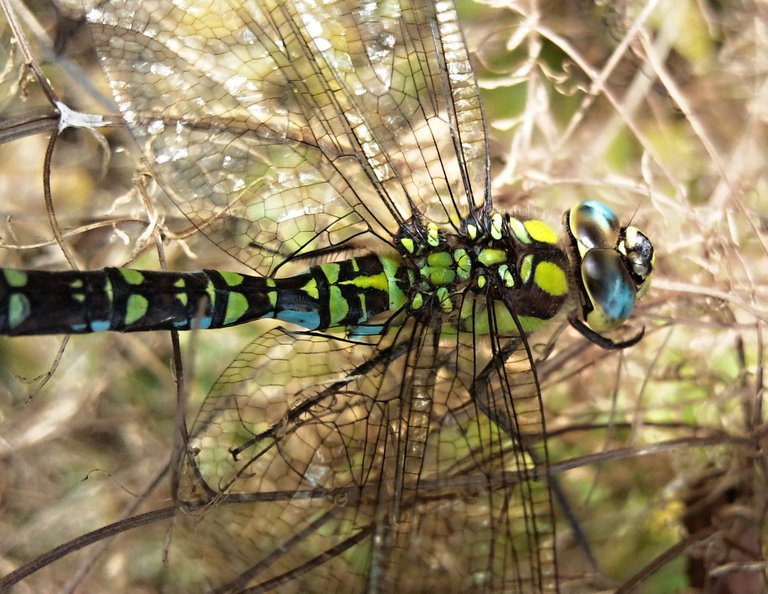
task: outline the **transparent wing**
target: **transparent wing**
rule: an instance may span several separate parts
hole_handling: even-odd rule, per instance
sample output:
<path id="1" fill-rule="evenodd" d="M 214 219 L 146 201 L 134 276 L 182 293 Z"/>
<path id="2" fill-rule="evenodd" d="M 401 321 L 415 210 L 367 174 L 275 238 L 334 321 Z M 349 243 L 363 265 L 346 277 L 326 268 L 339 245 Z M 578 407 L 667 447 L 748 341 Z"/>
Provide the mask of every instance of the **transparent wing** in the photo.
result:
<path id="1" fill-rule="evenodd" d="M 218 245 L 261 274 L 268 274 L 286 257 L 337 246 L 370 232 L 388 242 L 400 223 L 418 213 L 437 222 L 455 221 L 483 202 L 488 184 L 486 139 L 478 92 L 453 7 L 449 3 L 341 2 L 111 0 L 100 4 L 87 13 L 91 30 L 122 114 L 131 127 L 156 178 L 188 218 Z"/>
<path id="2" fill-rule="evenodd" d="M 193 429 L 190 461 L 184 470 L 180 498 L 193 512 L 194 536 L 175 534 L 182 565 L 190 558 L 212 560 L 198 567 L 207 586 L 235 592 L 247 587 L 308 592 L 415 591 L 542 592 L 556 589 L 550 503 L 541 444 L 541 415 L 534 378 L 519 340 L 450 334 L 441 335 L 439 324 L 424 325 L 410 318 L 399 330 L 368 344 L 324 336 L 290 333 L 278 328 L 255 340 L 223 375 L 207 399 Z"/>

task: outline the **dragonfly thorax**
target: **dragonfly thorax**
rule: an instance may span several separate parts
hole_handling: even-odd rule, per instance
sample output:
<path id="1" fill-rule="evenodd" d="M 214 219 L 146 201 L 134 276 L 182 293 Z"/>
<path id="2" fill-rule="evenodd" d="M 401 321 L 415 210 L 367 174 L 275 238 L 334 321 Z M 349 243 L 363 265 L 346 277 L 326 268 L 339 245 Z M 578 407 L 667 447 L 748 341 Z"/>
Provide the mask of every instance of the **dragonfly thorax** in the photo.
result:
<path id="1" fill-rule="evenodd" d="M 432 315 L 438 310 L 443 318 L 460 330 L 473 330 L 483 333 L 493 330 L 507 333 L 532 332 L 555 315 L 561 308 L 568 295 L 568 258 L 558 244 L 558 236 L 552 228 L 540 220 L 520 218 L 510 214 L 480 212 L 457 225 L 443 229 L 434 224 L 412 220 L 403 226 L 395 242 L 411 273 L 412 283 L 407 292 L 411 312 Z"/>

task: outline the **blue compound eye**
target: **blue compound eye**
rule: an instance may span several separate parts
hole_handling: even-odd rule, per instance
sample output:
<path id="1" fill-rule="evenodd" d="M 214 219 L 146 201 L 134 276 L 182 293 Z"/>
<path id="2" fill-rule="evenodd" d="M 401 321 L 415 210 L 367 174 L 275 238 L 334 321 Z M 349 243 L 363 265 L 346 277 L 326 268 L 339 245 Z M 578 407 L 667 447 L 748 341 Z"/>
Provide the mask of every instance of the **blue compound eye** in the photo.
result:
<path id="1" fill-rule="evenodd" d="M 634 226 L 620 227 L 617 215 L 607 206 L 595 200 L 582 201 L 564 214 L 564 224 L 569 237 L 572 277 L 578 295 L 581 311 L 574 310 L 569 317 L 571 324 L 588 339 L 607 348 L 625 348 L 636 343 L 644 335 L 642 330 L 629 340 L 617 342 L 603 336 L 601 332 L 614 330 L 623 324 L 630 316 L 636 303 L 648 290 L 655 260 L 654 249 L 648 237 Z"/>
<path id="2" fill-rule="evenodd" d="M 570 232 L 577 243 L 579 252 L 582 257 L 591 249 L 600 248 L 614 248 L 619 238 L 620 226 L 617 216 L 608 206 L 596 201 L 583 201 L 570 210 L 568 222 Z"/>
<path id="3" fill-rule="evenodd" d="M 633 310 L 636 298 L 636 285 L 630 276 L 620 254 L 615 249 L 592 249 L 583 258 L 581 264 L 581 283 L 586 301 L 584 305 L 584 318 L 591 328 L 599 332 L 615 329 L 625 322 Z"/>

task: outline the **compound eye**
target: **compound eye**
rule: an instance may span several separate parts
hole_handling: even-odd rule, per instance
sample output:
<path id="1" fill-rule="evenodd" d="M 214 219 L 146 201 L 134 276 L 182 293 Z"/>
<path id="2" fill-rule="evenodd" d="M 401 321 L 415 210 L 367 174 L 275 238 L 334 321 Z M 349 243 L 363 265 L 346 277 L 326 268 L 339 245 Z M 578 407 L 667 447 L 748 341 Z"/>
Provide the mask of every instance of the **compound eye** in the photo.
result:
<path id="1" fill-rule="evenodd" d="M 581 282 L 584 300 L 583 309 L 584 318 L 591 328 L 598 332 L 612 330 L 625 322 L 633 310 L 636 298 L 636 286 L 626 269 L 620 254 L 613 249 L 592 249 L 583 257 L 581 265 Z"/>
<path id="2" fill-rule="evenodd" d="M 576 239 L 579 252 L 582 257 L 591 249 L 600 248 L 614 248 L 619 238 L 620 226 L 617 216 L 609 207 L 599 202 L 590 200 L 579 203 L 569 211 L 568 224 L 571 235 Z"/>

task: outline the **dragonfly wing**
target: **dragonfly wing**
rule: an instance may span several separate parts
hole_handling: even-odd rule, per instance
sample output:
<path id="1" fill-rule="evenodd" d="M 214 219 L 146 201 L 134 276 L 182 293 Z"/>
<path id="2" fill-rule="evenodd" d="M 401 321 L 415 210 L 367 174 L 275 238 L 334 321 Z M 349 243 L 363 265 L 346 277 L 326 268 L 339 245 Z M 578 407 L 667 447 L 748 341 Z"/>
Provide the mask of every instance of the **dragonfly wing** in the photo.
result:
<path id="1" fill-rule="evenodd" d="M 478 91 L 453 7 L 444 2 L 439 9 L 429 2 L 369 4 L 353 2 L 238 2 L 219 0 L 195 3 L 163 0 L 106 0 L 87 13 L 90 27 L 120 109 L 138 141 L 153 174 L 187 217 L 218 245 L 264 276 L 289 255 L 336 247 L 369 231 L 388 242 L 403 221 L 418 213 L 437 223 L 457 220 L 482 203 L 488 185 L 486 141 Z"/>
<path id="2" fill-rule="evenodd" d="M 424 324 L 411 318 L 398 330 L 364 343 L 308 333 L 293 334 L 277 328 L 253 342 L 225 372 L 208 397 L 192 431 L 190 453 L 179 498 L 198 513 L 194 538 L 177 537 L 181 550 L 200 545 L 206 552 L 185 552 L 184 558 L 206 558 L 205 579 L 229 592 L 256 585 L 267 589 L 289 584 L 304 591 L 435 591 L 541 592 L 555 587 L 551 516 L 545 471 L 526 451 L 535 437 L 508 433 L 502 425 L 520 424 L 505 373 L 506 358 L 525 376 L 524 360 L 515 360 L 515 348 L 500 351 L 485 337 L 441 333 L 439 324 Z M 485 391 L 485 402 L 478 406 L 476 394 Z M 474 352 L 458 341 L 475 342 Z"/>

